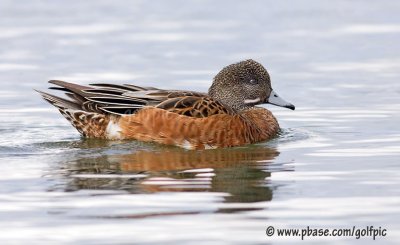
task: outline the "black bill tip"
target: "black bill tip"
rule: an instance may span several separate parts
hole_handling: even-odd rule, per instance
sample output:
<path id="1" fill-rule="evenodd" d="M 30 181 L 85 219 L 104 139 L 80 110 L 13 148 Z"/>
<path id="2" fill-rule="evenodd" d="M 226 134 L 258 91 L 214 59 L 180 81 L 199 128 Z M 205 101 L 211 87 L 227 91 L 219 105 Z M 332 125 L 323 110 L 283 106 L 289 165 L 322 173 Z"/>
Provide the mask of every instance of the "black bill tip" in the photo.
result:
<path id="1" fill-rule="evenodd" d="M 292 110 L 295 110 L 295 106 L 291 104 L 286 106 L 285 107 Z"/>

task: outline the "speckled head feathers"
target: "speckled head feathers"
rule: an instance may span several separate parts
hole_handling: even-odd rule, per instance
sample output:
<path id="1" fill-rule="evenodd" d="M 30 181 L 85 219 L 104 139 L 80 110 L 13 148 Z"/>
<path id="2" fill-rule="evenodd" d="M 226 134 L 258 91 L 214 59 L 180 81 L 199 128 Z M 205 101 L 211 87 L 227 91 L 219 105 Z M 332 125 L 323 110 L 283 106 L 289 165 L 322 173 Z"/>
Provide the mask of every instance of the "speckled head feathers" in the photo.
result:
<path id="1" fill-rule="evenodd" d="M 243 61 L 224 67 L 215 77 L 213 83 L 209 90 L 209 95 L 228 106 L 238 111 L 250 108 L 257 104 L 266 103 L 272 91 L 270 77 L 266 69 L 259 63 L 250 59 Z"/>

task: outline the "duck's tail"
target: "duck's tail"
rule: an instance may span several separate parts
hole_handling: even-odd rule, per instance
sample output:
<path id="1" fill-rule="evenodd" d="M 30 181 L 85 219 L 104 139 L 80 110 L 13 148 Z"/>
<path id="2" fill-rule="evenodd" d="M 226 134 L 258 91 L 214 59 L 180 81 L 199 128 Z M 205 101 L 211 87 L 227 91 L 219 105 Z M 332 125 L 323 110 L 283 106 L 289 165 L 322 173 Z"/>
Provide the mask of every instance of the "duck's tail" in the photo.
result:
<path id="1" fill-rule="evenodd" d="M 60 112 L 78 131 L 82 136 L 92 138 L 106 138 L 107 127 L 111 119 L 109 114 L 107 115 L 95 112 L 89 112 L 82 109 L 82 106 L 79 100 L 69 100 L 47 93 L 37 90 L 35 90 L 48 102 L 57 108 Z"/>
<path id="2" fill-rule="evenodd" d="M 42 97 L 45 100 L 51 104 L 56 107 L 60 110 L 72 109 L 77 110 L 81 110 L 81 108 L 77 102 L 69 100 L 41 91 L 35 89 L 35 91 L 39 93 Z"/>

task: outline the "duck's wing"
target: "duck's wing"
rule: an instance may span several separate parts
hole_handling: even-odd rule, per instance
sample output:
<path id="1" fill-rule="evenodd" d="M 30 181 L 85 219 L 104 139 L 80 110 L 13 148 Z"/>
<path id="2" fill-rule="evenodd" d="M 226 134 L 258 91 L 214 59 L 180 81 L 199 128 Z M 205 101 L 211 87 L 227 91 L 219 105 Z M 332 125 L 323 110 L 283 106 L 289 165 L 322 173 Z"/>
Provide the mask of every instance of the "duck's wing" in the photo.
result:
<path id="1" fill-rule="evenodd" d="M 168 90 L 147 90 L 143 91 L 128 92 L 124 94 L 124 95 L 142 99 L 146 99 L 150 100 L 154 102 L 158 102 L 158 104 L 153 104 L 153 106 L 159 108 L 175 113 L 191 117 L 195 117 L 200 118 L 218 114 L 234 114 L 233 110 L 214 99 L 210 97 L 205 93 L 196 92 L 190 91 Z"/>
<path id="2" fill-rule="evenodd" d="M 205 117 L 216 114 L 229 114 L 234 112 L 219 102 L 213 99 L 206 94 L 202 93 L 187 91 L 167 90 L 163 90 L 151 87 L 141 87 L 129 84 L 120 85 L 101 83 L 90 84 L 90 86 L 84 86 L 57 80 L 52 80 L 48 82 L 58 86 L 49 88 L 63 91 L 71 100 L 64 99 L 44 92 L 40 92 L 45 100 L 58 107 L 62 107 L 91 112 L 113 114 L 119 115 L 128 114 L 133 114 L 138 110 L 146 106 L 151 106 L 163 109 L 179 114 L 194 117 Z"/>
<path id="3" fill-rule="evenodd" d="M 207 96 L 185 96 L 179 97 L 171 98 L 162 102 L 158 105 L 156 107 L 164 109 L 168 111 L 187 116 L 200 118 L 218 114 L 233 114 L 233 111 L 219 102 Z"/>
<path id="4" fill-rule="evenodd" d="M 49 88 L 52 89 L 64 91 L 70 100 L 66 99 L 50 94 L 39 91 L 43 98 L 58 108 L 80 110 L 88 112 L 116 114 L 120 115 L 125 114 L 130 114 L 134 113 L 139 109 L 154 102 L 149 99 L 145 99 L 135 98 L 123 95 L 125 93 L 131 91 L 137 91 L 145 90 L 147 89 L 138 86 L 130 85 L 97 84 L 93 84 L 89 86 L 84 86 L 80 85 L 57 80 L 52 80 L 48 82 L 58 86 Z"/>

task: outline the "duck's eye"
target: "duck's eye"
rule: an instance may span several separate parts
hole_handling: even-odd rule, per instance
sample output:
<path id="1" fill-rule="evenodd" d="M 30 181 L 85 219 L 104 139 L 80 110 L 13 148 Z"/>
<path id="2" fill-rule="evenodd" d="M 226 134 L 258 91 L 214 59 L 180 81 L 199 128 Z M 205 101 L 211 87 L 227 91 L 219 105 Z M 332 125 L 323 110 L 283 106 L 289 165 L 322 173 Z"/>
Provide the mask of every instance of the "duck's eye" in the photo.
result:
<path id="1" fill-rule="evenodd" d="M 255 85 L 258 84 L 257 80 L 253 79 L 249 80 L 249 82 L 251 85 Z"/>

